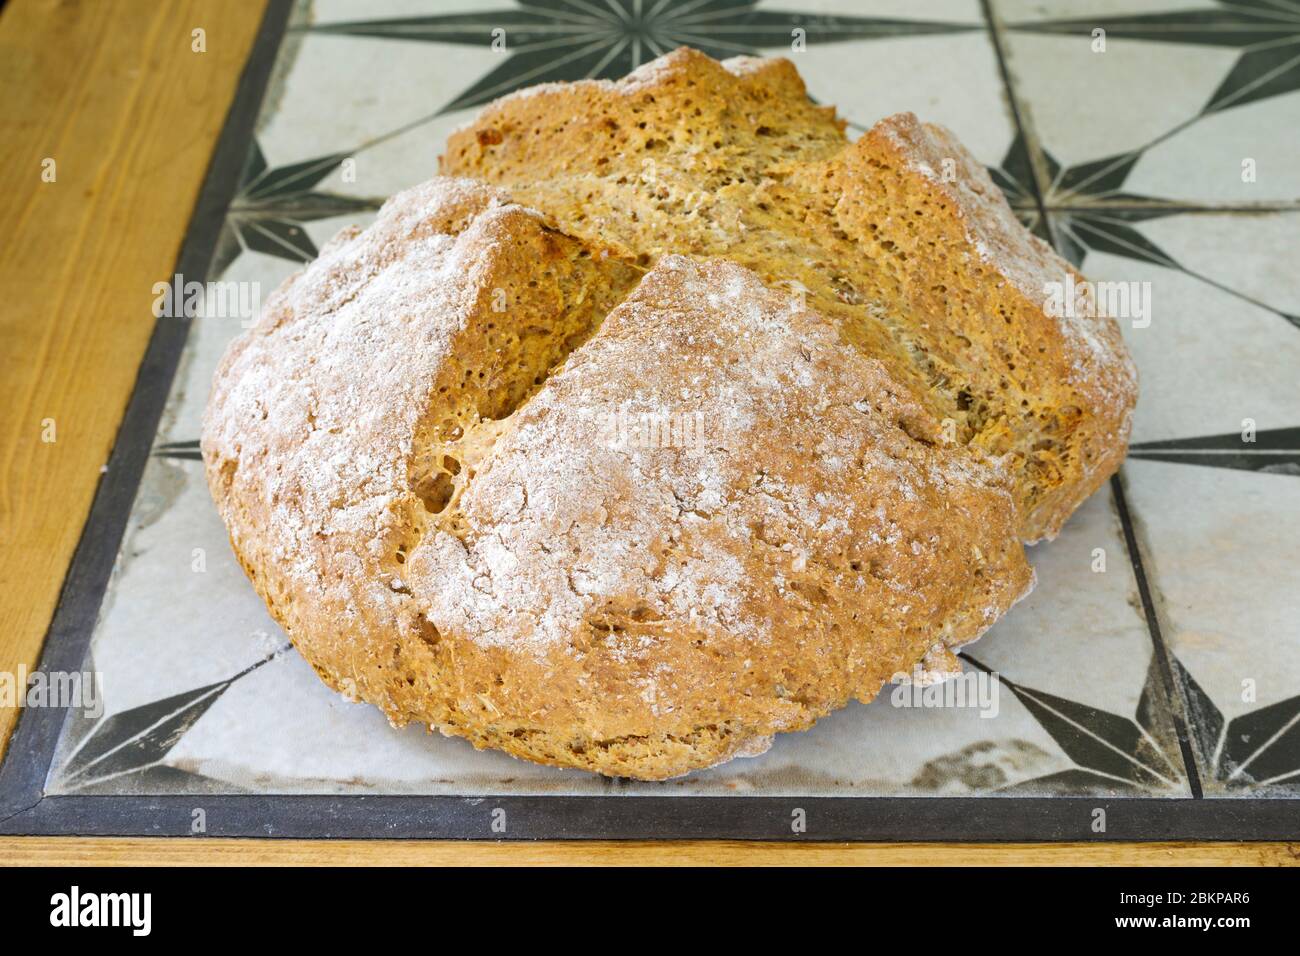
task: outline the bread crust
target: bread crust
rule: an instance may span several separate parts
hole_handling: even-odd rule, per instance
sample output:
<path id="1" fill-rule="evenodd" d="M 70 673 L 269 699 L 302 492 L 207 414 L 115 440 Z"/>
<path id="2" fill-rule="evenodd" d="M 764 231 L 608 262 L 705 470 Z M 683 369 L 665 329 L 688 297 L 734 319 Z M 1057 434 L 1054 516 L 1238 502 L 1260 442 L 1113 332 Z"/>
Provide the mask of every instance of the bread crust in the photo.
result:
<path id="1" fill-rule="evenodd" d="M 527 760 L 658 780 L 764 750 L 775 733 L 803 729 L 850 699 L 871 700 L 888 681 L 953 671 L 953 649 L 979 636 L 1033 585 L 1020 539 L 1051 534 L 1122 456 L 1132 389 L 1120 343 L 1105 322 L 1074 338 L 1033 310 L 1028 285 L 1060 264 L 978 191 L 977 167 L 957 186 L 932 181 L 921 167 L 959 148 L 940 130 L 897 117 L 851 147 L 830 110 L 812 105 L 785 61 L 714 61 L 682 50 L 619 84 L 571 84 L 503 102 L 450 140 L 448 164 L 479 179 L 440 178 L 391 198 L 369 230 L 346 229 L 268 300 L 259 324 L 232 343 L 216 374 L 201 441 L 209 484 L 239 560 L 275 618 L 328 686 L 381 708 L 395 726 L 414 721 Z M 1015 334 L 1003 360 L 1043 345 L 1041 362 L 1001 387 L 1036 401 L 1027 420 L 962 414 L 934 374 L 974 374 L 951 340 L 960 334 L 980 363 L 994 361 L 1004 311 Z M 649 205 L 630 179 L 632 139 L 589 149 L 615 109 L 619 135 L 671 138 Z M 921 203 L 934 224 L 882 240 L 870 184 L 904 209 Z M 1061 432 L 1065 403 L 1074 403 L 1062 466 L 1050 475 L 1021 449 Z M 998 318 L 952 307 L 931 287 L 965 278 Z M 979 243 L 1014 245 L 1028 271 L 1015 277 L 980 256 Z M 685 161 L 711 122 L 721 145 Z M 926 265 L 912 256 L 933 241 L 945 252 Z M 804 202 L 797 229 L 775 211 Z M 699 108 L 699 131 L 670 125 Z M 709 213 L 685 225 L 681 202 Z M 747 116 L 748 140 L 725 110 Z"/>
<path id="2" fill-rule="evenodd" d="M 1047 314 L 1048 286 L 1082 280 L 1076 270 L 1021 226 L 985 170 L 948 131 L 904 113 L 883 120 L 852 144 L 832 108 L 814 105 L 789 60 L 741 58 L 720 62 L 684 47 L 619 80 L 547 85 L 502 98 L 449 138 L 441 171 L 491 181 L 574 236 L 602 241 L 648 263 L 673 251 L 726 258 L 755 270 L 771 286 L 802 289 L 810 305 L 834 320 L 847 344 L 882 362 L 938 419 L 949 421 L 960 439 L 996 456 L 1010 455 L 1023 540 L 1054 538 L 1073 510 L 1116 470 L 1126 450 L 1137 391 L 1136 372 L 1113 318 L 1103 315 L 1064 318 Z"/>

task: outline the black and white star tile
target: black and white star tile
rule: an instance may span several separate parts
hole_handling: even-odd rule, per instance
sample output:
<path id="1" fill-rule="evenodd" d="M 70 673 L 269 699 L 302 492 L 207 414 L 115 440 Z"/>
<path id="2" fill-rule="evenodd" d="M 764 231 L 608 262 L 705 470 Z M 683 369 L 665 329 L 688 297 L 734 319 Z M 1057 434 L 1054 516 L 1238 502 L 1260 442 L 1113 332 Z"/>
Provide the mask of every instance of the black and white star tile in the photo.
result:
<path id="1" fill-rule="evenodd" d="M 1249 225 L 1248 234 L 1259 242 L 1270 228 L 1286 230 L 1300 209 L 1208 208 L 1134 194 L 1125 190 L 1125 182 L 1138 157 L 1131 155 L 1106 157 L 1073 167 L 1062 167 L 1050 150 L 1040 144 L 1033 146 L 1019 133 L 999 164 L 990 166 L 990 172 L 1023 223 L 1039 237 L 1054 244 L 1063 257 L 1082 270 L 1090 252 L 1104 253 L 1181 272 L 1253 306 L 1263 307 L 1300 329 L 1300 311 L 1287 305 L 1270 304 L 1269 298 L 1276 298 L 1277 288 L 1260 289 L 1258 295 L 1243 287 L 1238 272 L 1215 276 L 1214 261 L 1193 264 L 1176 258 L 1149 235 L 1142 224 L 1177 216 L 1193 216 L 1203 232 L 1222 233 L 1229 225 L 1224 218 L 1235 218 Z"/>
<path id="2" fill-rule="evenodd" d="M 316 257 L 319 251 L 305 224 L 340 217 L 353 221 L 363 214 L 377 209 L 383 200 L 343 195 L 317 190 L 317 185 L 350 158 L 345 154 L 333 154 L 272 168 L 268 166 L 259 143 L 255 140 L 250 145 L 247 159 L 220 235 L 212 266 L 213 272 L 220 276 L 241 252 L 257 252 L 295 262 L 308 262 Z"/>
<path id="3" fill-rule="evenodd" d="M 957 21 L 860 15 L 861 4 L 819 4 L 798 3 L 788 7 L 749 0 L 695 0 L 681 4 L 661 0 L 518 0 L 517 5 L 480 8 L 471 13 L 444 13 L 388 19 L 380 18 L 314 23 L 309 28 L 312 32 L 481 48 L 489 37 L 498 61 L 494 67 L 458 91 L 438 109 L 443 114 L 476 107 L 532 84 L 595 78 L 618 78 L 681 45 L 691 46 L 719 59 L 777 48 L 799 49 L 799 43 L 821 47 L 858 41 L 984 30 L 984 24 L 971 4 L 968 19 Z"/>
<path id="4" fill-rule="evenodd" d="M 1300 151 L 1300 6 L 1286 0 L 1125 3 L 994 0 L 1023 135 L 1006 161 L 1008 194 L 1026 222 L 1095 280 L 1147 285 L 1151 321 L 1122 323 L 1143 381 L 1133 445 L 1120 485 L 1128 497 L 1182 711 L 1190 729 L 1190 753 L 1207 797 L 1294 788 L 1300 762 L 1295 736 L 1300 634 L 1295 541 L 1300 538 L 1300 395 L 1295 385 L 1300 359 L 1300 287 L 1290 251 L 1300 247 L 1300 169 L 1293 160 Z"/>
<path id="5" fill-rule="evenodd" d="M 1178 667 L 1177 681 L 1191 731 L 1193 753 L 1206 796 L 1233 796 L 1300 786 L 1300 659 L 1296 620 L 1300 620 L 1300 594 L 1294 572 L 1300 528 L 1300 483 L 1289 461 L 1290 473 L 1224 466 L 1221 455 L 1173 456 L 1153 460 L 1141 452 L 1125 466 L 1125 483 L 1154 587 L 1154 598 L 1165 641 Z"/>
<path id="6" fill-rule="evenodd" d="M 1300 363 L 1300 330 L 1285 318 L 1300 309 L 1300 284 L 1291 270 L 1271 265 L 1275 251 L 1300 236 L 1300 213 L 1245 214 L 1225 211 L 1179 215 L 1142 224 L 1152 242 L 1190 268 L 1178 269 L 1103 253 L 1089 255 L 1089 276 L 1151 283 L 1152 315 L 1149 327 L 1125 330 L 1143 378 L 1143 395 L 1124 481 L 1153 585 L 1153 598 L 1170 652 L 1183 666 L 1182 694 L 1193 731 L 1194 753 L 1206 794 L 1239 796 L 1253 788 L 1295 786 L 1297 747 L 1285 720 L 1265 737 L 1248 728 L 1294 711 L 1295 692 L 1300 686 L 1300 583 L 1296 578 L 1300 529 L 1300 396 L 1295 383 Z"/>
<path id="7" fill-rule="evenodd" d="M 1110 157 L 1130 163 L 1127 186 L 1130 193 L 1186 203 L 1293 204 L 1300 200 L 1300 78 L 1300 6 L 1292 0 L 1137 0 L 1119 4 L 1098 0 L 992 0 L 1003 31 L 1009 70 L 1026 125 L 1069 168 Z"/>

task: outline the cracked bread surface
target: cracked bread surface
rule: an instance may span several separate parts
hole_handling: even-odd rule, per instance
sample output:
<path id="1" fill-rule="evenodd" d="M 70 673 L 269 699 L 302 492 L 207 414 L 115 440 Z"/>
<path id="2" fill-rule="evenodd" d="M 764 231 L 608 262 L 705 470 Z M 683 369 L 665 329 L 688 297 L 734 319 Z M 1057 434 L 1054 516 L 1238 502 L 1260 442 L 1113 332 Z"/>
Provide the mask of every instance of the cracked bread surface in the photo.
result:
<path id="1" fill-rule="evenodd" d="M 1070 514 L 1114 472 L 1126 451 L 1136 393 L 1136 372 L 1113 319 L 1105 316 L 1054 319 L 1045 312 L 1046 283 L 1083 282 L 1077 271 L 1021 226 L 986 172 L 948 131 L 905 114 L 888 117 L 851 144 L 833 108 L 813 104 L 790 61 L 742 57 L 720 63 L 684 47 L 621 79 L 544 85 L 498 100 L 449 138 L 440 166 L 445 174 L 473 177 L 505 187 L 513 199 L 538 210 L 571 235 L 608 243 L 629 259 L 649 263 L 672 252 L 725 258 L 753 269 L 769 286 L 795 290 L 835 323 L 844 342 L 880 362 L 937 418 L 951 422 L 958 439 L 992 456 L 1009 456 L 1024 541 L 1054 537 Z"/>
<path id="2" fill-rule="evenodd" d="M 645 274 L 602 249 L 567 236 L 488 186 L 443 178 L 390 199 L 368 231 L 346 230 L 268 300 L 261 322 L 232 345 L 218 370 L 201 441 L 209 482 L 237 555 L 276 619 L 328 685 L 379 706 L 396 725 L 416 721 L 529 760 L 657 780 L 765 749 L 773 733 L 801 729 L 851 698 L 867 700 L 900 671 L 951 664 L 951 649 L 978 636 L 1031 586 L 1005 466 L 945 437 L 939 423 L 879 362 L 843 347 L 833 324 L 732 262 L 665 255 Z M 639 425 L 684 413 L 703 426 L 647 433 Z M 432 471 L 450 476 L 450 489 L 430 490 Z"/>
<path id="3" fill-rule="evenodd" d="M 268 300 L 259 324 L 232 343 L 216 374 L 201 441 L 208 481 L 236 554 L 270 611 L 328 686 L 379 707 L 396 726 L 414 721 L 535 762 L 662 780 L 767 748 L 774 733 L 803 729 L 850 699 L 869 700 L 899 674 L 923 681 L 960 669 L 952 650 L 978 636 L 1033 585 L 1021 541 L 1049 537 L 1122 458 L 1136 384 L 1113 321 L 1048 319 L 1036 288 L 1069 268 L 1021 228 L 983 171 L 943 129 L 893 116 L 850 145 L 832 109 L 812 104 L 788 62 L 744 59 L 720 63 L 683 49 L 619 81 L 546 86 L 500 101 L 450 139 L 443 169 L 474 178 L 439 178 L 393 197 L 368 230 L 346 229 Z"/>

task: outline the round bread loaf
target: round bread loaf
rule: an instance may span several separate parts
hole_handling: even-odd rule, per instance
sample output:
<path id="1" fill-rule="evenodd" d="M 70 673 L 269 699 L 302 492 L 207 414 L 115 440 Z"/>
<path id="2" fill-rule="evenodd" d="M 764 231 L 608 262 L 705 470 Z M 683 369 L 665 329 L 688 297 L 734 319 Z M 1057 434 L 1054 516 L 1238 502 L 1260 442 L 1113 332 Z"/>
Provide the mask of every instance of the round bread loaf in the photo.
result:
<path id="1" fill-rule="evenodd" d="M 1037 340 L 1040 367 L 991 390 L 1032 395 L 1034 414 L 1001 433 L 925 383 L 933 368 L 909 360 L 958 319 L 924 311 L 908 288 L 938 275 L 921 254 L 895 261 L 892 299 L 879 269 L 850 270 L 828 252 L 785 272 L 813 248 L 766 216 L 773 194 L 725 205 L 726 184 L 699 200 L 713 224 L 665 216 L 650 230 L 604 223 L 641 216 L 637 191 L 590 173 L 555 170 L 553 176 L 500 186 L 443 177 L 393 197 L 368 230 L 346 230 L 268 300 L 259 324 L 233 342 L 216 375 L 201 441 L 210 487 L 241 562 L 275 618 L 329 686 L 379 706 L 395 725 L 415 721 L 530 760 L 644 779 L 666 778 L 765 749 L 774 733 L 802 729 L 852 698 L 868 701 L 900 674 L 924 681 L 958 668 L 951 649 L 976 638 L 1033 584 L 1020 539 L 1050 533 L 1121 457 L 1133 395 L 1131 368 L 1111 321 L 1098 318 L 1081 332 L 1023 311 L 979 319 L 1018 349 Z M 954 296 L 979 287 L 993 309 L 1010 300 L 1012 279 L 973 250 L 983 241 L 1015 245 L 1020 261 L 1065 270 L 984 192 L 974 214 L 931 198 L 934 218 L 958 217 L 948 240 L 932 244 Z M 719 64 L 682 51 L 619 84 L 578 84 L 596 105 L 568 110 L 575 124 L 694 73 L 716 69 L 747 89 L 776 88 L 796 118 L 812 110 L 783 67 Z M 520 109 L 542 103 L 535 124 L 549 130 L 546 97 L 571 95 L 568 87 L 492 108 L 466 133 L 480 165 L 500 150 L 492 179 L 509 180 Z M 715 134 L 765 121 L 733 90 L 692 87 L 701 100 L 730 99 L 737 115 L 708 117 Z M 1035 485 L 1027 428 L 1080 468 Z M 829 135 L 805 137 L 827 182 L 852 178 Z M 754 188 L 812 175 L 798 164 L 745 170 Z M 969 329 L 968 381 L 993 338 Z M 790 255 L 763 261 L 753 230 Z M 578 203 L 575 179 L 590 183 L 592 204 Z M 1073 377 L 1052 378 L 1067 361 Z"/>

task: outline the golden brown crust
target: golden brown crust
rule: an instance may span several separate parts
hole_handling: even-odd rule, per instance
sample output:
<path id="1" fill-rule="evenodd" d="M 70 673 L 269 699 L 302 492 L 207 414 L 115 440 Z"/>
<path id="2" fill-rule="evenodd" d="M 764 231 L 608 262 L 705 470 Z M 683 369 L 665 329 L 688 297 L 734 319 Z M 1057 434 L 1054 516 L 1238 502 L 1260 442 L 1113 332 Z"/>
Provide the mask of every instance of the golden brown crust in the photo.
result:
<path id="1" fill-rule="evenodd" d="M 1051 318 L 1044 309 L 1045 285 L 1080 277 L 1046 245 L 1022 228 L 985 171 L 947 131 L 905 114 L 887 118 L 851 145 L 831 109 L 812 105 L 788 61 L 740 58 L 720 64 L 695 51 L 682 48 L 618 82 L 590 81 L 544 87 L 500 100 L 449 139 L 441 169 L 502 185 L 517 200 L 539 210 L 569 234 L 604 242 L 647 263 L 672 251 L 729 258 L 756 271 L 769 285 L 806 290 L 809 304 L 835 320 L 845 341 L 884 364 L 937 418 L 950 420 L 959 438 L 993 455 L 1010 455 L 1025 541 L 1054 537 L 1071 512 L 1117 468 L 1126 448 L 1137 377 L 1112 318 Z"/>
<path id="2" fill-rule="evenodd" d="M 899 304 L 926 321 L 928 353 L 944 378 L 961 385 L 971 406 L 970 441 L 991 456 L 1011 455 L 1011 469 L 1018 473 L 1022 531 L 1027 541 L 1054 537 L 1070 514 L 1116 470 L 1125 454 L 1136 395 L 1136 373 L 1114 320 L 1108 317 L 1068 319 L 1050 316 L 1044 306 L 1048 283 L 1083 282 L 1080 275 L 1043 242 L 1023 228 L 982 166 L 944 129 L 904 113 L 881 121 L 831 165 L 836 167 L 827 181 L 839 193 L 835 219 L 870 259 L 893 260 Z M 925 223 L 915 230 L 895 226 L 920 219 Z M 891 225 L 870 229 L 890 216 Z M 946 162 L 953 175 L 941 175 Z"/>

